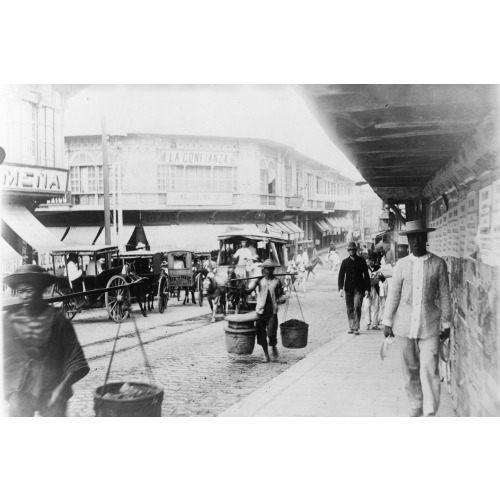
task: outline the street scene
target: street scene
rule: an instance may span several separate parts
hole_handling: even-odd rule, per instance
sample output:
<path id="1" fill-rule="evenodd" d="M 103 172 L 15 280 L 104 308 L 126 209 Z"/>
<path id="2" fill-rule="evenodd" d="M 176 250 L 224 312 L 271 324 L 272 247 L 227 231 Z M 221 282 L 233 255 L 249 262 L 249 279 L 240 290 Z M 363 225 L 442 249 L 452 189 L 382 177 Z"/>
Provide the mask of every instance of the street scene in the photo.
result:
<path id="1" fill-rule="evenodd" d="M 3 415 L 49 417 L 228 417 L 243 416 L 442 417 L 499 415 L 498 281 L 500 181 L 498 165 L 498 87 L 493 85 L 149 85 L 52 85 L 4 85 L 1 128 L 4 373 Z"/>

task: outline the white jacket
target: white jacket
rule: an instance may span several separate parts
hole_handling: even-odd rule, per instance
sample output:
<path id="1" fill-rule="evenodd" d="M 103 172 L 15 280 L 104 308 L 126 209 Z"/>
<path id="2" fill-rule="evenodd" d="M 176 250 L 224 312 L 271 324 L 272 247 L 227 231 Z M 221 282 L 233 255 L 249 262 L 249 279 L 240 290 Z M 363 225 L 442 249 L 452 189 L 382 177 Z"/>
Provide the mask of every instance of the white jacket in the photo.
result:
<path id="1" fill-rule="evenodd" d="M 439 335 L 441 328 L 441 319 L 443 323 L 443 329 L 449 327 L 451 320 L 451 302 L 448 279 L 447 268 L 445 261 L 432 253 L 428 253 L 422 257 L 416 257 L 412 254 L 399 260 L 394 268 L 392 279 L 385 305 L 383 321 L 384 325 L 391 326 L 395 335 L 412 338 L 426 338 L 432 336 Z"/>

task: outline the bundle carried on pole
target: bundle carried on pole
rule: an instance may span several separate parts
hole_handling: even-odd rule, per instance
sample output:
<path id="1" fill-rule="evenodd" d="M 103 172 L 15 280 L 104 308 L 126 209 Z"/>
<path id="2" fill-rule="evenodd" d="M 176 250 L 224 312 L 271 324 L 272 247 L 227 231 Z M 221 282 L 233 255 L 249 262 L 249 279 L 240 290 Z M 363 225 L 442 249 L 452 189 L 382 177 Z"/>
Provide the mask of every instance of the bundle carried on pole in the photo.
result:
<path id="1" fill-rule="evenodd" d="M 250 312 L 252 313 L 233 315 L 227 319 L 227 324 L 224 329 L 226 340 L 226 347 L 229 354 L 238 355 L 251 355 L 254 349 L 257 330 L 256 325 L 257 316 L 255 312 Z"/>
<path id="2" fill-rule="evenodd" d="M 309 326 L 305 321 L 297 291 L 295 288 L 295 284 L 293 284 L 293 290 L 295 294 L 302 318 L 302 321 L 298 319 L 290 319 L 285 322 L 288 311 L 291 297 L 287 300 L 283 319 L 284 321 L 280 325 L 281 336 L 283 347 L 293 349 L 306 347 L 308 342 L 308 328 Z"/>
<path id="3" fill-rule="evenodd" d="M 132 315 L 134 323 L 135 332 L 142 352 L 150 383 L 131 381 L 114 382 L 108 383 L 111 366 L 114 356 L 121 326 L 119 322 L 104 383 L 94 391 L 94 408 L 96 417 L 160 417 L 164 393 L 163 389 L 156 385 L 150 364 L 147 357 L 134 316 Z"/>

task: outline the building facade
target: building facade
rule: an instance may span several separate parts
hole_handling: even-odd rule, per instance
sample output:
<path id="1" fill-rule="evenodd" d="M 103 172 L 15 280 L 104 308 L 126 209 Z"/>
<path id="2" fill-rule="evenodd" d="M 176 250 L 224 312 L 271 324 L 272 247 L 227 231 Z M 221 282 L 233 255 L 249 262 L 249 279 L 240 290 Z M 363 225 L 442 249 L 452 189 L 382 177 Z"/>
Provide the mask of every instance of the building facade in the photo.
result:
<path id="1" fill-rule="evenodd" d="M 63 113 L 66 99 L 75 91 L 70 86 L 38 85 L 5 85 L 0 88 L 0 145 L 5 152 L 5 159 L 0 167 L 2 204 L 1 215 L 2 245 L 2 272 L 7 274 L 23 262 L 38 262 L 43 265 L 48 265 L 48 252 L 62 243 L 34 217 L 33 212 L 38 205 L 53 197 L 64 196 L 67 191 L 68 173 L 64 159 Z"/>
<path id="2" fill-rule="evenodd" d="M 261 139 L 145 134 L 129 134 L 108 136 L 108 162 L 110 170 L 110 196 L 113 225 L 111 242 L 130 249 L 142 238 L 151 250 L 164 251 L 181 247 L 201 251 L 216 250 L 218 236 L 229 226 L 249 224 L 287 238 L 292 245 L 304 240 L 311 240 L 324 246 L 332 239 L 343 240 L 359 217 L 359 200 L 354 182 L 330 168 L 302 155 L 285 145 Z M 65 137 L 65 156 L 69 174 L 68 193 L 63 197 L 56 197 L 37 209 L 37 216 L 63 242 L 86 244 L 104 243 L 103 218 L 104 194 L 102 140 L 100 135 Z"/>

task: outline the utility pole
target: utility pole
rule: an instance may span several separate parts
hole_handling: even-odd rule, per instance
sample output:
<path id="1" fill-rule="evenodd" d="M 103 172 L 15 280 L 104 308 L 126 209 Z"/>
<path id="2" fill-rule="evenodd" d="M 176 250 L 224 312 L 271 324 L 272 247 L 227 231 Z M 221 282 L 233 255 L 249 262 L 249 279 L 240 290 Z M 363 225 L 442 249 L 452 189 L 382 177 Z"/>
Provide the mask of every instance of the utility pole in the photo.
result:
<path id="1" fill-rule="evenodd" d="M 106 121 L 105 117 L 103 115 L 102 120 L 102 140 L 103 162 L 103 177 L 104 199 L 104 213 L 105 235 L 105 244 L 110 246 L 111 242 L 110 215 L 110 201 L 109 178 L 109 172 L 108 157 L 107 144 Z"/>

